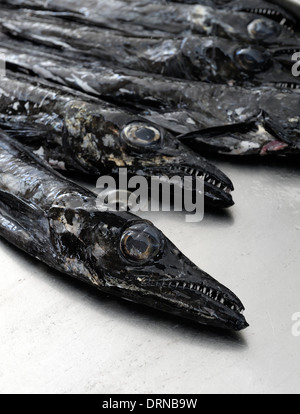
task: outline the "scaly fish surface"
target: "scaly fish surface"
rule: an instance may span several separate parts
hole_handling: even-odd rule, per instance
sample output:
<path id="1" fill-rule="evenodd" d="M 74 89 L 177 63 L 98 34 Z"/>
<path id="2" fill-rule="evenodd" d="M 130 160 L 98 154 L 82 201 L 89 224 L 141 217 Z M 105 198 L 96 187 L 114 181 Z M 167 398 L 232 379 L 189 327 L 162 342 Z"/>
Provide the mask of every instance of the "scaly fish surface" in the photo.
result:
<path id="1" fill-rule="evenodd" d="M 67 0 L 63 2 L 56 0 L 50 0 L 46 2 L 42 0 L 5 0 L 5 4 L 22 7 L 28 7 L 40 10 L 44 14 L 55 14 L 65 18 L 80 21 L 87 24 L 91 24 L 116 29 L 133 36 L 163 37 L 172 34 L 177 36 L 185 36 L 187 32 L 225 37 L 235 40 L 242 40 L 251 43 L 286 45 L 297 38 L 291 29 L 288 19 L 282 18 L 279 22 L 278 15 L 270 13 L 266 15 L 257 13 L 226 9 L 219 9 L 198 4 L 194 5 L 174 3 L 164 4 L 147 0 L 133 1 L 118 0 L 108 2 L 104 0 L 86 0 L 83 7 L 81 1 Z"/>
<path id="2" fill-rule="evenodd" d="M 44 19 L 40 17 L 33 17 L 27 12 L 15 12 L 0 16 L 3 31 L 21 39 L 27 39 L 41 45 L 50 46 L 55 49 L 73 53 L 72 60 L 83 59 L 83 55 L 90 56 L 105 63 L 136 70 L 160 74 L 165 76 L 218 83 L 227 83 L 241 85 L 258 86 L 271 84 L 280 87 L 287 85 L 292 88 L 300 87 L 300 81 L 292 75 L 292 67 L 294 63 L 291 58 L 293 54 L 300 51 L 300 44 L 291 44 L 289 48 L 273 47 L 268 49 L 246 43 L 236 42 L 223 38 L 195 36 L 189 35 L 182 39 L 153 39 L 126 37 L 113 31 L 103 30 L 96 27 L 92 28 L 78 24 L 55 19 Z M 5 41 L 1 41 L 1 45 L 5 47 Z"/>
<path id="3" fill-rule="evenodd" d="M 225 329 L 240 330 L 245 329 L 248 325 L 243 315 L 244 307 L 239 299 L 229 290 L 197 267 L 189 260 L 152 224 L 128 213 L 101 212 L 97 207 L 96 196 L 62 177 L 19 144 L 0 131 L 0 235 L 11 243 L 54 269 L 87 283 L 106 293 L 116 296 L 207 325 Z"/>
<path id="4" fill-rule="evenodd" d="M 229 178 L 206 160 L 187 148 L 169 132 L 143 118 L 84 94 L 36 80 L 28 76 L 14 74 L 7 71 L 7 77 L 1 79 L 0 90 L 0 125 L 18 139 L 25 140 L 25 144 L 40 152 L 49 163 L 60 168 L 71 168 L 93 176 L 108 174 L 117 175 L 120 167 L 127 168 L 129 176 L 141 175 L 149 179 L 153 176 L 179 176 L 183 178 L 188 175 L 195 181 L 200 178 L 204 180 L 206 201 L 213 206 L 223 208 L 233 206 L 232 194 L 233 185 Z"/>

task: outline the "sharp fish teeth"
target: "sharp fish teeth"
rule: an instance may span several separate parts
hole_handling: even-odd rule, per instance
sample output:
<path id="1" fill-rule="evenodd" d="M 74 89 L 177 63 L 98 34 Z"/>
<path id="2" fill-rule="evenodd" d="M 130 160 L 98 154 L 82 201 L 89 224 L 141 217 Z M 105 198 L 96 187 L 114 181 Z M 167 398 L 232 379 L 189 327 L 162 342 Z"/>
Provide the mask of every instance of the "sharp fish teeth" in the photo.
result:
<path id="1" fill-rule="evenodd" d="M 286 24 L 287 20 L 286 18 L 283 18 L 281 22 L 280 21 L 280 25 L 284 26 Z"/>
<path id="2" fill-rule="evenodd" d="M 287 19 L 279 12 L 275 10 L 269 9 L 250 8 L 246 8 L 242 10 L 249 13 L 252 13 L 265 16 L 270 16 L 270 18 L 274 17 L 279 23 L 281 25 L 287 27 L 287 29 L 293 31 L 293 28 L 290 21 L 289 23 Z M 278 20 L 281 18 L 281 21 Z"/>
<path id="3" fill-rule="evenodd" d="M 243 315 L 244 311 L 244 309 L 240 308 L 236 305 L 228 303 L 222 295 L 222 293 L 220 293 L 215 290 L 205 287 L 204 286 L 200 284 L 189 283 L 185 282 L 173 281 L 170 282 L 164 281 L 162 282 L 157 284 L 153 283 L 153 285 L 162 286 L 162 287 L 166 286 L 175 288 L 182 287 L 180 288 L 194 290 L 203 294 L 207 296 L 212 300 L 221 304 L 229 308 L 233 311 L 238 312 L 242 315 Z"/>

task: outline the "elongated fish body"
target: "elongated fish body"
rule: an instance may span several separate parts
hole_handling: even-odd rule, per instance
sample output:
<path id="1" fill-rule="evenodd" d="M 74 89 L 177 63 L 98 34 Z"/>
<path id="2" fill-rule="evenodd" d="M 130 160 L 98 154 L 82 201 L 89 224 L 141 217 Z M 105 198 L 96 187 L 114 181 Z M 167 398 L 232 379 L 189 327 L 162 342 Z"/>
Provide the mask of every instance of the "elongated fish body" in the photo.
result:
<path id="1" fill-rule="evenodd" d="M 248 326 L 243 314 L 244 307 L 241 302 L 232 292 L 195 266 L 152 224 L 128 213 L 103 212 L 98 209 L 96 196 L 62 177 L 23 147 L 0 132 L 0 235 L 25 252 L 52 267 L 68 275 L 92 285 L 104 292 L 161 310 L 200 323 L 226 329 L 241 330 Z"/>
<path id="2" fill-rule="evenodd" d="M 74 54 L 71 60 L 77 60 L 75 54 L 81 59 L 86 55 L 105 63 L 136 70 L 190 80 L 208 81 L 218 83 L 228 83 L 240 85 L 259 86 L 269 84 L 278 86 L 287 85 L 300 88 L 300 81 L 292 75 L 292 63 L 291 56 L 300 48 L 300 44 L 290 45 L 290 53 L 285 49 L 272 47 L 268 49 L 241 42 L 232 42 L 231 40 L 213 37 L 203 37 L 189 35 L 182 39 L 153 39 L 126 37 L 115 32 L 97 28 L 93 28 L 55 19 L 44 19 L 40 17 L 32 17 L 28 13 L 9 14 L 2 16 L 2 27 L 5 32 L 22 39 L 27 39 L 36 43 Z M 5 41 L 0 43 L 5 47 Z"/>
<path id="3" fill-rule="evenodd" d="M 183 36 L 188 32 L 199 34 L 225 37 L 235 40 L 241 40 L 253 43 L 276 44 L 284 45 L 296 38 L 285 18 L 278 22 L 274 15 L 270 14 L 268 16 L 257 14 L 205 6 L 174 3 L 163 4 L 159 2 L 141 1 L 124 1 L 120 0 L 108 2 L 104 0 L 95 1 L 91 0 L 86 1 L 83 8 L 81 2 L 68 0 L 63 2 L 55 0 L 45 2 L 41 0 L 6 0 L 5 4 L 39 9 L 45 13 L 50 12 L 53 16 L 53 12 L 57 12 L 62 17 L 100 26 L 116 29 L 128 34 L 137 36 L 162 37 L 173 35 Z"/>
<path id="4" fill-rule="evenodd" d="M 229 178 L 214 166 L 182 144 L 169 132 L 137 115 L 133 115 L 121 109 L 94 98 L 63 88 L 40 82 L 24 75 L 17 75 L 7 72 L 7 77 L 1 79 L 0 100 L 0 125 L 18 139 L 23 141 L 33 149 L 38 151 L 50 164 L 60 168 L 74 169 L 93 176 L 108 174 L 118 174 L 119 168 L 127 168 L 129 176 L 141 175 L 149 179 L 153 176 L 192 176 L 193 180 L 204 179 L 206 202 L 216 207 L 229 207 L 233 205 L 231 193 L 233 185 Z"/>
<path id="5" fill-rule="evenodd" d="M 0 52 L 6 53 L 7 63 L 20 70 L 29 70 L 40 76 L 61 84 L 95 95 L 112 98 L 123 104 L 130 102 L 141 110 L 147 107 L 143 114 L 145 118 L 179 134 L 189 134 L 184 142 L 198 152 L 207 151 L 219 152 L 234 155 L 278 155 L 299 154 L 300 144 L 299 132 L 300 128 L 300 94 L 289 90 L 279 91 L 273 88 L 261 88 L 251 89 L 195 82 L 189 83 L 142 73 L 110 68 L 100 68 L 97 63 L 94 67 L 70 66 L 67 60 L 60 58 L 54 59 L 46 54 L 40 53 L 35 56 L 24 54 L 8 49 L 0 48 Z M 206 128 L 208 131 L 198 132 Z"/>

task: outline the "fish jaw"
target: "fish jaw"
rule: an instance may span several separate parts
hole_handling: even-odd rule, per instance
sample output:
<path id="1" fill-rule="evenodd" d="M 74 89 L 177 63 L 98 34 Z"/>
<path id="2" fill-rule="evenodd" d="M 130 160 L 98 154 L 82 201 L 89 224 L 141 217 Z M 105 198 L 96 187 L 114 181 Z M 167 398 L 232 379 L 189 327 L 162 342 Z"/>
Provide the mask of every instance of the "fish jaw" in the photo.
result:
<path id="1" fill-rule="evenodd" d="M 240 0 L 238 1 L 233 1 L 226 4 L 225 7 L 229 7 L 233 10 L 238 11 L 254 14 L 260 16 L 267 17 L 292 29 L 295 27 L 296 21 L 292 14 L 286 11 L 285 9 L 274 4 L 271 5 L 269 2 L 257 0 L 252 0 L 250 4 L 248 0 Z"/>
<path id="2" fill-rule="evenodd" d="M 134 164 L 128 167 L 128 171 L 129 175 L 140 175 L 147 178 L 156 177 L 166 177 L 170 179 L 174 177 L 179 177 L 183 184 L 185 177 L 191 177 L 193 186 L 193 191 L 197 191 L 196 186 L 197 180 L 202 180 L 204 184 L 204 190 L 205 202 L 208 206 L 218 208 L 231 208 L 234 204 L 232 193 L 234 190 L 234 186 L 231 180 L 219 169 L 205 159 L 178 142 L 175 149 L 165 147 L 159 152 L 159 156 L 156 156 L 156 162 L 139 160 L 136 156 Z"/>
<path id="3" fill-rule="evenodd" d="M 174 315 L 189 319 L 201 324 L 223 329 L 228 329 L 238 331 L 245 329 L 249 326 L 243 314 L 245 308 L 237 296 L 206 273 L 189 261 L 169 240 L 165 239 L 165 248 L 166 254 L 156 263 L 146 266 L 142 270 L 130 265 L 126 267 L 126 271 L 123 275 L 123 279 L 109 280 L 110 288 L 116 289 L 119 295 L 126 298 Z M 112 287 L 116 281 L 116 288 Z"/>
<path id="4" fill-rule="evenodd" d="M 194 185 L 200 178 L 204 183 L 204 193 L 207 204 L 213 207 L 220 208 L 228 208 L 234 205 L 232 194 L 234 187 L 230 179 L 221 171 L 215 166 L 180 142 L 180 141 L 167 131 L 160 127 L 147 121 L 140 119 L 120 128 L 120 141 L 115 135 L 114 144 L 108 150 L 102 151 L 103 156 L 101 162 L 104 163 L 104 154 L 108 152 L 109 156 L 107 167 L 107 172 L 113 175 L 118 175 L 120 168 L 127 168 L 128 176 L 142 176 L 149 180 L 153 177 L 166 177 L 170 179 L 174 177 L 180 177 L 183 183 L 184 177 L 191 177 Z M 148 141 L 144 142 L 141 138 L 143 133 L 148 138 L 147 131 L 149 129 L 151 135 L 159 137 L 154 143 Z M 125 140 L 124 133 L 133 128 L 134 134 L 129 134 Z"/>
<path id="5" fill-rule="evenodd" d="M 243 7 L 238 10 L 219 9 L 204 7 L 199 5 L 194 7 L 193 21 L 195 25 L 195 31 L 206 34 L 229 38 L 233 40 L 242 40 L 251 43 L 258 43 L 268 45 L 275 44 L 279 44 L 283 45 L 288 44 L 291 40 L 296 38 L 293 28 L 294 22 L 291 22 L 289 18 L 280 13 L 277 16 L 275 10 L 273 15 L 271 10 L 269 15 L 267 10 L 259 9 L 254 9 L 247 7 Z"/>
<path id="6" fill-rule="evenodd" d="M 250 45 L 246 42 L 233 42 L 229 39 L 209 37 L 203 38 L 199 42 L 199 37 L 189 36 L 183 41 L 182 51 L 189 63 L 187 66 L 191 72 L 190 77 L 197 80 L 204 81 L 209 81 L 219 83 L 227 83 L 246 86 L 275 86 L 278 88 L 286 88 L 295 89 L 300 88 L 300 83 L 299 79 L 292 75 L 292 56 L 296 53 L 300 53 L 299 42 L 292 43 L 288 46 L 267 48 L 256 45 Z"/>
<path id="7" fill-rule="evenodd" d="M 219 328 L 235 330 L 245 329 L 248 325 L 243 315 L 244 307 L 240 300 L 233 293 L 195 265 L 160 231 L 152 223 L 125 212 L 98 211 L 95 199 L 79 199 L 71 195 L 61 197 L 51 209 L 49 216 L 51 239 L 65 272 L 94 285 L 101 291 L 184 318 L 203 324 Z"/>
<path id="8" fill-rule="evenodd" d="M 286 125 L 286 129 L 281 125 L 277 123 L 276 118 L 272 118 L 265 114 L 261 114 L 256 120 L 245 123 L 228 125 L 214 128 L 209 128 L 205 130 L 193 132 L 180 137 L 184 143 L 196 152 L 211 153 L 234 156 L 265 156 L 269 155 L 276 156 L 282 156 L 286 155 L 295 156 L 299 156 L 300 152 L 300 141 L 297 130 L 297 126 L 299 122 L 299 117 L 289 118 L 290 125 Z"/>

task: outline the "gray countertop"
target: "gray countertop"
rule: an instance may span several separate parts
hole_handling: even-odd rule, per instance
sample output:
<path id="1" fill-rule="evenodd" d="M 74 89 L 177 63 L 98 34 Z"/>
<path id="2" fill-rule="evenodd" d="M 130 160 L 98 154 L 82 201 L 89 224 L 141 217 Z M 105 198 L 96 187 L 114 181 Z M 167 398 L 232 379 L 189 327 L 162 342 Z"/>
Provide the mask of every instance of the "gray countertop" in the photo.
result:
<path id="1" fill-rule="evenodd" d="M 236 187 L 235 196 L 236 206 L 228 213 L 207 213 L 204 222 L 197 224 L 186 224 L 181 213 L 164 213 L 147 215 L 182 251 L 202 268 L 234 290 L 246 305 L 246 315 L 251 327 L 239 334 L 211 330 L 119 300 L 107 297 L 80 283 L 57 273 L 21 253 L 0 239 L 0 393 L 21 393 L 242 393 L 298 393 L 300 389 L 300 337 L 293 317 L 300 309 L 300 167 L 281 162 L 254 164 L 243 162 L 218 161 L 218 165 L 233 178 Z"/>

